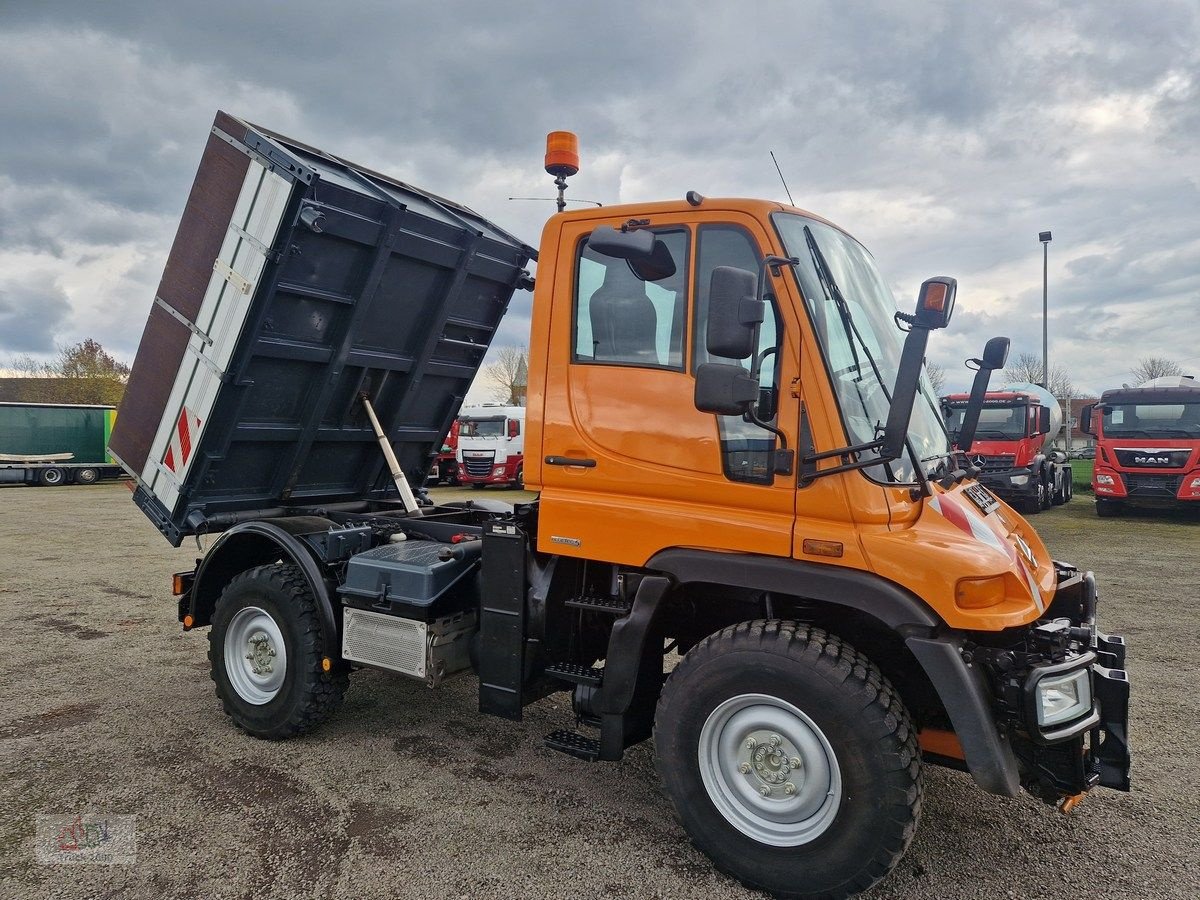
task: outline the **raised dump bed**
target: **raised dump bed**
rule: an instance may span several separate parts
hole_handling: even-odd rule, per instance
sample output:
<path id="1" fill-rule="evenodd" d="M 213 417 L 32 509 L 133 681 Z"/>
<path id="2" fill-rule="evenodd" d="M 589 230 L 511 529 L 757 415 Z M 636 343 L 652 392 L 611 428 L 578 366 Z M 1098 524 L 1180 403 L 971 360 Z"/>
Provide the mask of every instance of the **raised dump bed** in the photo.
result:
<path id="1" fill-rule="evenodd" d="M 275 510 L 388 499 L 396 492 L 359 396 L 369 396 L 410 483 L 421 486 L 516 288 L 531 284 L 524 268 L 536 251 L 464 207 L 219 111 L 152 306 L 109 447 L 138 483 L 133 499 L 175 546 L 190 534 L 221 530 L 236 520 Z"/>

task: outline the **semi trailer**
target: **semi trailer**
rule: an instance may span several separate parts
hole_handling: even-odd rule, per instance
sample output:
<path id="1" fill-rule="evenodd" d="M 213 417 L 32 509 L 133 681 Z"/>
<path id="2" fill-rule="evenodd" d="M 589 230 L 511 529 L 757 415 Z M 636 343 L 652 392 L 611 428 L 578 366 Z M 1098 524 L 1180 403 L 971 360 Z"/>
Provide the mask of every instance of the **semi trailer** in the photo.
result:
<path id="1" fill-rule="evenodd" d="M 181 627 L 206 630 L 216 695 L 234 725 L 253 737 L 278 740 L 311 731 L 335 714 L 357 668 L 383 668 L 435 689 L 452 676 L 477 679 L 479 712 L 518 721 L 525 707 L 557 692 L 570 698 L 572 720 L 544 738 L 566 767 L 621 759 L 629 747 L 652 738 L 663 785 L 687 834 L 725 873 L 780 896 L 847 896 L 872 886 L 902 858 L 921 815 L 925 765 L 957 767 L 986 792 L 1013 797 L 1024 789 L 1068 812 L 1095 786 L 1130 789 L 1125 641 L 1099 629 L 1096 577 L 1054 557 L 1027 522 L 975 479 L 949 443 L 922 363 L 931 333 L 950 324 L 957 285 L 945 276 L 922 284 L 914 313 L 901 312 L 861 243 L 823 218 L 777 202 L 702 197 L 571 211 L 550 217 L 536 251 L 465 207 L 219 112 L 146 328 L 111 447 L 138 482 L 132 498 L 172 545 L 202 534 L 213 538 L 194 568 L 173 578 Z M 514 290 L 533 290 L 524 478 L 536 501 L 433 503 L 419 491 Z M 555 132 L 545 161 L 561 192 L 579 164 L 574 138 Z M 981 359 L 979 401 L 1008 344 L 994 339 Z"/>
<path id="2" fill-rule="evenodd" d="M 1200 385 L 1193 376 L 1158 378 L 1138 387 L 1108 390 L 1102 394 L 1099 402 L 1081 409 L 1080 429 L 1096 438 L 1096 453 L 1092 482 L 1099 517 L 1119 516 L 1127 505 L 1155 508 L 1185 507 L 1200 508 Z"/>
<path id="3" fill-rule="evenodd" d="M 971 397 L 965 392 L 942 397 L 943 413 L 951 440 L 978 471 L 976 477 L 995 494 L 1027 513 L 1037 513 L 1052 506 L 1068 503 L 1073 495 L 1071 468 L 1066 454 L 1050 446 L 1063 426 L 1062 408 L 1049 391 L 1037 384 L 1017 383 L 985 394 L 974 441 L 966 447 L 960 439 L 961 426 Z"/>
<path id="4" fill-rule="evenodd" d="M 89 485 L 105 478 L 123 477 L 125 471 L 105 452 L 116 414 L 115 407 L 103 405 L 0 402 L 0 483 L 52 486 L 75 484 Z"/>

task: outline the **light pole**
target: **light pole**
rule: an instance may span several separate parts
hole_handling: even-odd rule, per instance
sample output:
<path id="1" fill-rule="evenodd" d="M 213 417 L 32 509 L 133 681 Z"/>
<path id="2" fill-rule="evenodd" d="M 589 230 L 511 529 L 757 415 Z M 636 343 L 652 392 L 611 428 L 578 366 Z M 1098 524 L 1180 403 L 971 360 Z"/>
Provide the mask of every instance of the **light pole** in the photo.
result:
<path id="1" fill-rule="evenodd" d="M 1042 244 L 1044 252 L 1043 261 L 1043 370 L 1042 386 L 1049 391 L 1048 370 L 1048 245 L 1052 238 L 1050 231 L 1039 232 L 1039 239 Z"/>

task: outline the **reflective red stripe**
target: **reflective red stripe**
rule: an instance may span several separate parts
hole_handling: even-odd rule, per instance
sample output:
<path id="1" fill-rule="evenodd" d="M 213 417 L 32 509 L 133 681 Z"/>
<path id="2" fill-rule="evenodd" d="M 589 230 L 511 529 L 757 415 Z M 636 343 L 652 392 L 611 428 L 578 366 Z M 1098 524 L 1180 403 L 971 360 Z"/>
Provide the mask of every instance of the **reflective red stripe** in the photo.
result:
<path id="1" fill-rule="evenodd" d="M 178 430 L 181 453 L 181 462 L 185 465 L 191 453 L 191 439 L 188 419 L 189 417 L 189 412 L 185 406 L 181 411 L 178 423 Z"/>

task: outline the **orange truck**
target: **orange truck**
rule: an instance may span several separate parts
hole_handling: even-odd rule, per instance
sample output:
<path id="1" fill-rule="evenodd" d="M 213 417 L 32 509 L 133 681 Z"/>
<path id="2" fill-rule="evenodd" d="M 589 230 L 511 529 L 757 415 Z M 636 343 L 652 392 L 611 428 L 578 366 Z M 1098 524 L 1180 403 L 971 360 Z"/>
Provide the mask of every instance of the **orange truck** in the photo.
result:
<path id="1" fill-rule="evenodd" d="M 984 792 L 1013 797 L 1023 789 L 1068 811 L 1094 786 L 1129 790 L 1125 642 L 1098 629 L 1096 578 L 1053 557 L 1030 524 L 970 476 L 973 469 L 953 452 L 922 364 L 930 334 L 951 322 L 956 282 L 941 276 L 923 283 L 913 314 L 900 313 L 870 254 L 850 234 L 818 216 L 774 202 L 703 197 L 564 212 L 548 219 L 537 251 L 461 206 L 223 113 L 219 113 L 140 347 L 111 446 L 138 483 L 133 499 L 174 545 L 191 535 L 216 535 L 195 569 L 174 577 L 183 628 L 207 630 L 217 696 L 235 725 L 251 736 L 277 740 L 313 730 L 335 713 L 355 669 L 374 666 L 436 686 L 453 676 L 477 678 L 479 711 L 510 720 L 548 694 L 567 692 L 575 720 L 544 739 L 568 767 L 621 758 L 628 747 L 653 737 L 662 782 L 689 837 L 726 873 L 777 896 L 850 896 L 881 880 L 904 855 L 920 816 L 926 765 L 964 770 Z M 419 491 L 513 292 L 534 286 L 524 267 L 536 256 L 523 476 L 536 501 L 433 503 Z M 562 190 L 579 165 L 572 136 L 554 133 L 545 166 Z M 1007 352 L 1007 339 L 993 339 L 978 364 L 976 405 Z"/>

